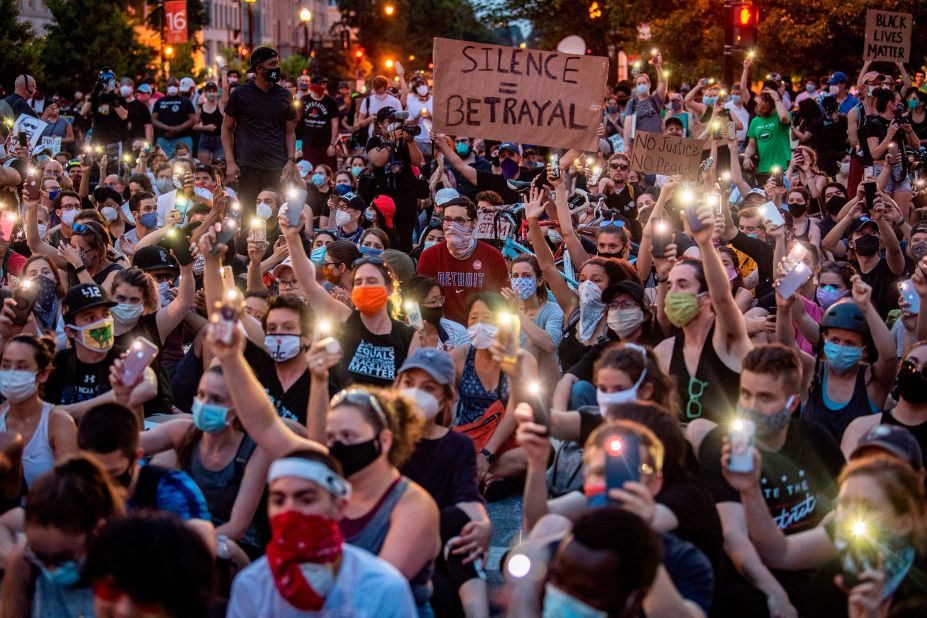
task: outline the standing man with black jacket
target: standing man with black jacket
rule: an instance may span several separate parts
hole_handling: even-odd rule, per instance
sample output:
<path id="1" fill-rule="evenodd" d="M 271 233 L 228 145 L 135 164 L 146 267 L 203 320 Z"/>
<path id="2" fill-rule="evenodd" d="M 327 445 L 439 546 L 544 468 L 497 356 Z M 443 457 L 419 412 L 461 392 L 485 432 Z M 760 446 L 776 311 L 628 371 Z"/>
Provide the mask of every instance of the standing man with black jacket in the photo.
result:
<path id="1" fill-rule="evenodd" d="M 281 182 L 296 176 L 295 153 L 295 129 L 297 122 L 297 115 L 291 94 L 278 84 L 281 75 L 279 55 L 276 50 L 266 47 L 259 47 L 251 53 L 249 72 L 255 72 L 255 79 L 238 86 L 230 94 L 226 105 L 221 135 L 223 148 L 227 158 L 227 179 L 238 182 L 238 193 L 246 220 L 255 214 L 257 193 L 264 189 L 279 189 Z"/>

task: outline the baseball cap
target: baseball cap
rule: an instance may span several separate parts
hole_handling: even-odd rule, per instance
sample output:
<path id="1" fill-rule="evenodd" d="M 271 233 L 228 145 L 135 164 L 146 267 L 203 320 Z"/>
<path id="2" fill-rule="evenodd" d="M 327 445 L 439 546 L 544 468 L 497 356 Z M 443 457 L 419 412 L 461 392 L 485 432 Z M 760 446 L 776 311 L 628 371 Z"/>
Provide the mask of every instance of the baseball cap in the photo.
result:
<path id="1" fill-rule="evenodd" d="M 665 126 L 671 124 L 676 124 L 684 128 L 684 125 L 680 117 L 675 116 L 666 119 L 664 123 Z"/>
<path id="2" fill-rule="evenodd" d="M 764 189 L 759 188 L 754 188 L 750 189 L 745 197 L 751 195 L 757 195 L 765 199 L 767 195 Z"/>
<path id="3" fill-rule="evenodd" d="M 923 466 L 923 455 L 917 439 L 907 428 L 896 425 L 881 424 L 873 428 L 858 444 L 852 453 L 850 459 L 857 457 L 864 449 L 875 448 L 884 450 L 908 462 L 918 472 Z"/>
<path id="4" fill-rule="evenodd" d="M 73 323 L 73 319 L 78 312 L 98 307 L 112 307 L 118 304 L 110 299 L 106 291 L 98 285 L 91 283 L 84 283 L 70 288 L 67 292 L 62 303 L 62 312 L 66 323 Z"/>
<path id="5" fill-rule="evenodd" d="M 380 123 L 389 118 L 396 110 L 390 106 L 386 106 L 378 110 L 376 114 L 376 122 Z"/>
<path id="6" fill-rule="evenodd" d="M 910 237 L 917 233 L 927 233 L 927 220 L 921 220 L 915 224 L 912 228 L 910 233 Z"/>
<path id="7" fill-rule="evenodd" d="M 312 163 L 308 161 L 304 160 L 300 160 L 297 164 L 297 168 L 299 173 L 302 178 L 306 178 L 312 171 Z"/>
<path id="8" fill-rule="evenodd" d="M 832 85 L 840 83 L 848 83 L 848 78 L 846 74 L 840 71 L 838 71 L 833 73 L 827 83 L 828 85 Z"/>
<path id="9" fill-rule="evenodd" d="M 178 270 L 179 267 L 176 261 L 165 248 L 157 245 L 149 245 L 138 250 L 133 257 L 132 262 L 133 266 L 147 272 L 158 270 Z"/>
<path id="10" fill-rule="evenodd" d="M 607 287 L 602 293 L 601 299 L 606 305 L 611 302 L 620 294 L 629 294 L 635 301 L 639 305 L 645 310 L 649 311 L 649 306 L 645 298 L 643 287 L 639 284 L 633 281 L 625 280 Z"/>
<path id="11" fill-rule="evenodd" d="M 311 79 L 311 84 L 328 84 L 328 78 L 322 75 L 314 75 Z"/>
<path id="12" fill-rule="evenodd" d="M 460 195 L 456 189 L 450 188 L 441 188 L 435 194 L 434 201 L 437 206 L 442 206 L 452 200 L 460 197 Z"/>
<path id="13" fill-rule="evenodd" d="M 278 52 L 272 48 L 264 46 L 257 48 L 251 53 L 249 71 L 253 71 L 256 67 L 258 65 L 268 60 L 279 56 Z"/>
<path id="14" fill-rule="evenodd" d="M 195 89 L 195 83 L 193 79 L 189 77 L 185 77 L 180 80 L 179 87 L 181 91 L 187 91 Z"/>
<path id="15" fill-rule="evenodd" d="M 396 205 L 394 200 L 388 196 L 381 194 L 374 198 L 372 204 L 384 217 L 388 228 L 393 228 L 393 221 L 396 211 Z"/>
<path id="16" fill-rule="evenodd" d="M 287 257 L 281 262 L 272 269 L 272 275 L 278 279 L 280 271 L 284 268 L 288 268 L 292 269 L 292 261 L 290 257 Z"/>
<path id="17" fill-rule="evenodd" d="M 136 90 L 140 93 L 149 94 L 153 92 L 151 85 L 144 83 L 138 86 Z"/>
<path id="18" fill-rule="evenodd" d="M 416 269 L 414 261 L 405 253 L 397 249 L 386 249 L 380 256 L 392 269 L 401 283 L 408 281 L 416 274 Z"/>
<path id="19" fill-rule="evenodd" d="M 501 153 L 503 150 L 507 150 L 515 154 L 519 154 L 519 150 L 517 145 L 512 142 L 504 142 L 500 144 L 498 151 Z"/>
<path id="20" fill-rule="evenodd" d="M 348 207 L 355 210 L 362 211 L 367 207 L 362 197 L 353 192 L 349 192 L 338 197 L 339 202 L 343 202 Z"/>
<path id="21" fill-rule="evenodd" d="M 851 233 L 855 233 L 867 225 L 871 225 L 878 228 L 878 224 L 867 216 L 863 215 L 854 221 L 851 226 Z"/>
<path id="22" fill-rule="evenodd" d="M 426 348 L 419 348 L 409 357 L 405 361 L 399 369 L 399 374 L 412 369 L 419 369 L 425 371 L 437 382 L 442 385 L 453 384 L 456 380 L 456 376 L 453 361 L 448 353 L 441 350 Z"/>

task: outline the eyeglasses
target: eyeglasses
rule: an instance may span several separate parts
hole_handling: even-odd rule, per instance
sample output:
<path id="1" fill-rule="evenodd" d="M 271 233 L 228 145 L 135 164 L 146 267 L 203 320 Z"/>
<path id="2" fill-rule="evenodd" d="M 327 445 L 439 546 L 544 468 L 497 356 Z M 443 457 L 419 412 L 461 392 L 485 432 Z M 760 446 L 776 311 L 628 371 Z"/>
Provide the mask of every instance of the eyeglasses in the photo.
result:
<path id="1" fill-rule="evenodd" d="M 629 170 L 629 166 L 628 164 L 616 163 L 612 163 L 610 164 L 609 165 L 610 169 L 617 170 L 625 171 Z"/>
<path id="2" fill-rule="evenodd" d="M 614 302 L 607 304 L 607 309 L 612 310 L 612 309 L 619 310 L 627 310 L 641 307 L 637 303 L 633 301 L 628 300 L 626 301 Z"/>
<path id="3" fill-rule="evenodd" d="M 331 408 L 337 407 L 345 402 L 352 405 L 363 406 L 373 410 L 379 417 L 385 427 L 389 426 L 387 420 L 386 414 L 376 398 L 367 391 L 357 388 L 353 388 L 340 391 L 331 399 L 330 404 Z"/>
<path id="4" fill-rule="evenodd" d="M 429 307 L 443 307 L 445 300 L 443 296 L 438 299 L 433 301 L 426 301 L 422 306 Z"/>
<path id="5" fill-rule="evenodd" d="M 471 221 L 473 219 L 469 218 L 458 217 L 452 218 L 448 217 L 444 217 L 442 221 L 443 224 L 451 224 L 455 223 L 463 225 Z"/>
<path id="6" fill-rule="evenodd" d="M 625 222 L 621 220 L 617 220 L 611 219 L 613 220 L 603 221 L 599 223 L 599 228 L 605 228 L 611 226 L 613 226 L 617 228 L 621 228 L 625 227 Z"/>
<path id="7" fill-rule="evenodd" d="M 688 393 L 689 399 L 686 406 L 686 415 L 688 419 L 693 419 L 701 417 L 702 413 L 702 405 L 700 400 L 709 382 L 700 380 L 694 377 L 690 377 L 688 388 Z"/>
<path id="8" fill-rule="evenodd" d="M 299 287 L 298 280 L 294 279 L 290 279 L 286 280 L 282 279 L 278 279 L 278 286 L 282 289 L 294 289 Z"/>

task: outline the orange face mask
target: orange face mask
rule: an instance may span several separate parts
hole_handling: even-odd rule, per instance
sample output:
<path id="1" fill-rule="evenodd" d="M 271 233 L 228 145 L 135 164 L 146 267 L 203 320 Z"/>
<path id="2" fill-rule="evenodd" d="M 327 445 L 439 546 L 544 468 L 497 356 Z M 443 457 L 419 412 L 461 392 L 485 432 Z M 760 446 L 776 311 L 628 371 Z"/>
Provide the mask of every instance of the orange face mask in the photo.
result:
<path id="1" fill-rule="evenodd" d="M 386 304 L 388 299 L 387 291 L 385 286 L 364 286 L 360 287 L 354 287 L 352 291 L 352 301 L 355 306 L 361 313 L 370 315 L 378 313 Z"/>

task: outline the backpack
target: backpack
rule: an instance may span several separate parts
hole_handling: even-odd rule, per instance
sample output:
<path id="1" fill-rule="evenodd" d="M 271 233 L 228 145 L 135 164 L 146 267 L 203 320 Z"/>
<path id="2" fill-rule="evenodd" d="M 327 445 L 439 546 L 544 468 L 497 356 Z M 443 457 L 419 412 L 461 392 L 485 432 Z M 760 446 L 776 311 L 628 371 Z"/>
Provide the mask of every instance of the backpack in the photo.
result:
<path id="1" fill-rule="evenodd" d="M 583 446 L 574 441 L 563 441 L 556 447 L 553 460 L 547 471 L 547 484 L 549 496 L 553 498 L 561 496 L 574 491 L 582 491 L 583 479 Z"/>

